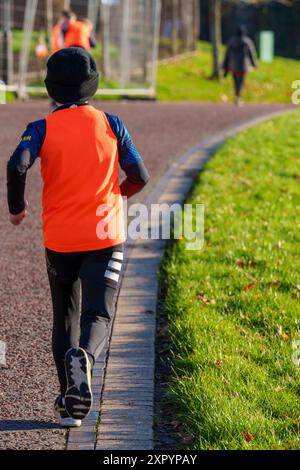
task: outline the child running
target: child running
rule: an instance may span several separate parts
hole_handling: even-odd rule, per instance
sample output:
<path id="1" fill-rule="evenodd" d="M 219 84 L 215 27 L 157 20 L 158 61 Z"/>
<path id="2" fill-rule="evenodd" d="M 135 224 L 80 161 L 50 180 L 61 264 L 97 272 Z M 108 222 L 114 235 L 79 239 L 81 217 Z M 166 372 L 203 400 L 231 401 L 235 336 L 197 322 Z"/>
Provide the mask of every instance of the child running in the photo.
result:
<path id="1" fill-rule="evenodd" d="M 95 94 L 98 87 L 99 77 L 95 61 L 89 53 L 80 47 L 72 47 L 55 52 L 47 62 L 47 76 L 45 82 L 49 96 L 59 104 L 58 108 L 46 118 L 29 124 L 7 165 L 8 204 L 11 224 L 20 225 L 27 215 L 27 203 L 24 196 L 27 171 L 40 156 L 43 185 L 43 237 L 48 275 L 53 305 L 53 321 L 52 348 L 60 385 L 60 394 L 55 401 L 55 414 L 62 427 L 78 427 L 90 411 L 92 404 L 91 375 L 93 366 L 105 343 L 110 319 L 113 313 L 123 260 L 123 245 L 125 240 L 123 222 L 123 197 L 131 197 L 142 189 L 149 180 L 149 175 L 131 137 L 120 118 L 95 109 L 88 101 Z M 118 165 L 126 173 L 126 179 L 119 185 Z M 80 309 L 80 287 L 82 296 Z"/>

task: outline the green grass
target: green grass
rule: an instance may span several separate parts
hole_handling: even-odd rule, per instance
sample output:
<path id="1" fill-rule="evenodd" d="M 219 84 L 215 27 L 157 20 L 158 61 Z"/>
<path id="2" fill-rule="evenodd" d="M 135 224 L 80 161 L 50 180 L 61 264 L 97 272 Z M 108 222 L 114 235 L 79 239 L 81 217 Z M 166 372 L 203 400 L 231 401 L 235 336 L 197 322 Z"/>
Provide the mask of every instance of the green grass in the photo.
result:
<path id="1" fill-rule="evenodd" d="M 201 42 L 197 53 L 194 57 L 170 64 L 159 65 L 158 70 L 158 86 L 157 91 L 158 99 L 164 101 L 171 101 L 180 100 L 224 102 L 231 101 L 233 98 L 232 78 L 228 76 L 226 79 L 222 79 L 220 83 L 209 79 L 211 72 L 211 47 L 209 43 Z M 296 80 L 300 80 L 300 61 L 276 57 L 272 64 L 260 63 L 259 68 L 248 75 L 244 98 L 248 102 L 281 103 L 291 103 L 291 83 Z"/>
<path id="2" fill-rule="evenodd" d="M 24 36 L 23 30 L 13 30 L 12 35 L 13 52 L 16 54 L 20 53 Z M 40 37 L 45 38 L 45 32 L 33 31 L 32 34 L 30 46 L 30 55 L 35 57 L 35 48 L 38 42 Z M 100 61 L 102 53 L 102 45 L 98 40 L 96 47 L 92 51 L 93 55 L 97 61 Z M 110 45 L 109 51 L 110 57 L 114 58 L 118 58 L 120 53 L 119 48 L 114 45 Z"/>
<path id="3" fill-rule="evenodd" d="M 19 54 L 21 50 L 24 34 L 23 30 L 13 30 L 12 35 L 12 46 L 14 54 Z M 38 31 L 33 31 L 32 34 L 30 46 L 30 55 L 33 56 L 35 55 L 35 48 L 38 42 L 40 36 L 44 36 L 43 34 Z"/>
<path id="4" fill-rule="evenodd" d="M 187 202 L 205 204 L 205 244 L 202 251 L 186 251 L 184 239 L 169 246 L 162 266 L 161 283 L 164 293 L 162 314 L 167 317 L 170 341 L 170 352 L 173 371 L 168 391 L 169 403 L 175 420 L 181 422 L 180 431 L 192 449 L 300 449 L 300 432 L 299 368 L 292 361 L 292 342 L 300 338 L 300 259 L 299 255 L 300 175 L 300 149 L 299 145 L 300 113 L 295 112 L 250 129 L 229 140 L 206 166 Z"/>
<path id="5" fill-rule="evenodd" d="M 180 101 L 184 100 L 193 101 L 220 102 L 228 102 L 233 100 L 233 89 L 231 76 L 218 82 L 210 79 L 212 57 L 210 44 L 205 42 L 199 42 L 198 52 L 193 57 L 168 64 L 159 64 L 157 78 L 157 98 L 161 101 Z M 244 98 L 246 102 L 273 103 L 291 103 L 291 96 L 293 92 L 291 85 L 293 81 L 300 79 L 300 61 L 276 57 L 272 64 L 260 63 L 259 68 L 248 75 Z M 13 33 L 13 49 L 16 56 L 20 51 L 24 32 L 16 30 Z M 35 47 L 40 36 L 39 31 L 34 31 L 31 39 L 30 53 L 32 58 L 35 54 Z M 117 82 L 101 80 L 102 88 L 115 88 L 119 86 Z M 100 42 L 93 51 L 93 56 L 100 62 L 102 52 Z M 119 49 L 111 45 L 110 55 L 116 58 L 119 54 Z M 120 97 L 103 97 L 99 99 L 119 99 Z M 224 53 L 224 48 L 222 48 L 222 56 Z M 165 46 L 163 41 L 161 47 Z"/>
<path id="6" fill-rule="evenodd" d="M 6 103 L 9 103 L 15 101 L 16 98 L 16 94 L 13 92 L 6 92 Z"/>
<path id="7" fill-rule="evenodd" d="M 118 101 L 123 97 L 116 95 L 98 95 L 93 97 L 94 102 L 95 101 Z M 101 80 L 100 84 L 100 88 L 107 89 L 115 89 L 119 88 L 119 87 L 118 83 L 112 80 Z M 36 92 L 30 93 L 30 96 L 34 98 L 41 98 L 46 97 L 48 96 L 46 90 L 44 91 L 46 92 Z M 44 81 L 41 77 L 41 79 L 32 81 L 29 86 L 38 87 L 44 87 Z"/>

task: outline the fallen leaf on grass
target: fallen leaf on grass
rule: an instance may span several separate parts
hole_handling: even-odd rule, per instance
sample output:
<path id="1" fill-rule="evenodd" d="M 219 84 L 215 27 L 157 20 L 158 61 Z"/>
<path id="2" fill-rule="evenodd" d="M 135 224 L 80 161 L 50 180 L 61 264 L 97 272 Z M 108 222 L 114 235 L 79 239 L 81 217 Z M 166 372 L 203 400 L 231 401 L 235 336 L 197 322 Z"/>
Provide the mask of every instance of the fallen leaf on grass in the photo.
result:
<path id="1" fill-rule="evenodd" d="M 256 262 L 252 260 L 248 260 L 248 261 L 238 259 L 236 262 L 236 265 L 241 268 L 255 268 L 257 264 L 256 263 Z"/>
<path id="2" fill-rule="evenodd" d="M 216 303 L 214 299 L 209 300 L 206 296 L 204 292 L 199 292 L 201 293 L 196 294 L 196 298 L 202 302 L 202 303 L 207 304 L 214 304 Z"/>
<path id="3" fill-rule="evenodd" d="M 239 181 L 241 184 L 247 188 L 251 187 L 252 186 L 252 182 L 246 179 L 242 178 Z"/>
<path id="4" fill-rule="evenodd" d="M 247 442 L 251 442 L 254 438 L 254 436 L 248 432 L 244 432 L 243 431 L 242 436 Z"/>
<path id="5" fill-rule="evenodd" d="M 219 369 L 221 369 L 223 366 L 223 361 L 219 359 L 220 360 L 216 360 L 215 362 L 215 366 Z"/>
<path id="6" fill-rule="evenodd" d="M 300 285 L 297 285 L 294 290 L 293 290 L 291 294 L 292 294 L 292 297 L 298 299 L 296 300 L 300 300 Z"/>
<path id="7" fill-rule="evenodd" d="M 183 437 L 182 435 L 181 442 L 184 444 L 191 444 L 193 441 L 193 436 L 191 435 L 184 435 Z"/>
<path id="8" fill-rule="evenodd" d="M 246 264 L 245 262 L 241 260 L 237 260 L 236 263 L 237 266 L 241 268 L 243 268 L 247 265 Z"/>
<path id="9" fill-rule="evenodd" d="M 289 337 L 287 333 L 284 332 L 282 327 L 281 325 L 277 325 L 277 335 L 279 338 L 281 340 L 285 342 L 288 341 Z"/>
<path id="10" fill-rule="evenodd" d="M 247 292 L 248 291 L 256 288 L 257 286 L 257 282 L 255 281 L 253 281 L 244 288 L 243 291 Z"/>
<path id="11" fill-rule="evenodd" d="M 277 289 L 281 286 L 281 282 L 279 281 L 274 281 L 270 283 L 270 287 L 273 288 Z"/>
<path id="12" fill-rule="evenodd" d="M 172 420 L 170 424 L 171 424 L 172 428 L 177 429 L 181 426 L 181 425 L 180 421 L 176 420 Z"/>

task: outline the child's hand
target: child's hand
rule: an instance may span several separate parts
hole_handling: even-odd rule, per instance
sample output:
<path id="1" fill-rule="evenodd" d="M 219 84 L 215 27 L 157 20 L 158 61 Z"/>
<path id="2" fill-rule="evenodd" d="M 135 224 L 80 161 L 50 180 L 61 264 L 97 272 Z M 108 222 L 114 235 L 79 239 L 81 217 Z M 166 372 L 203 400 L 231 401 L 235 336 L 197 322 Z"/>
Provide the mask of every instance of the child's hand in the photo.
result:
<path id="1" fill-rule="evenodd" d="M 21 224 L 27 215 L 27 211 L 28 203 L 26 200 L 26 206 L 24 210 L 21 213 L 17 214 L 10 214 L 9 217 L 10 222 L 14 225 L 17 226 Z"/>

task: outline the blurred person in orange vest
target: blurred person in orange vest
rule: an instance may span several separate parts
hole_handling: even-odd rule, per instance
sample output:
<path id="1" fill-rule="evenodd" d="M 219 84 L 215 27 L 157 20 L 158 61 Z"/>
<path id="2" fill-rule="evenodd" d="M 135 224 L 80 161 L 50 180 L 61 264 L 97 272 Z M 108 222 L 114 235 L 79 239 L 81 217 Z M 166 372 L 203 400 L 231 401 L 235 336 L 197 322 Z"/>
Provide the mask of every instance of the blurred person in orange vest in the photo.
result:
<path id="1" fill-rule="evenodd" d="M 64 47 L 80 47 L 88 51 L 96 46 L 96 42 L 93 33 L 93 25 L 88 19 L 84 18 L 78 18 L 78 20 L 74 14 L 69 21 L 63 28 L 64 38 Z"/>
<path id="2" fill-rule="evenodd" d="M 54 27 L 52 31 L 52 53 L 56 52 L 64 47 L 64 36 L 65 32 L 67 29 L 70 21 L 76 20 L 76 16 L 71 12 L 65 10 L 63 11 L 62 11 L 57 23 Z"/>
<path id="3" fill-rule="evenodd" d="M 58 23 L 59 24 L 55 25 L 52 31 L 52 53 L 54 53 L 63 48 L 63 36 L 61 28 L 61 25 Z"/>

